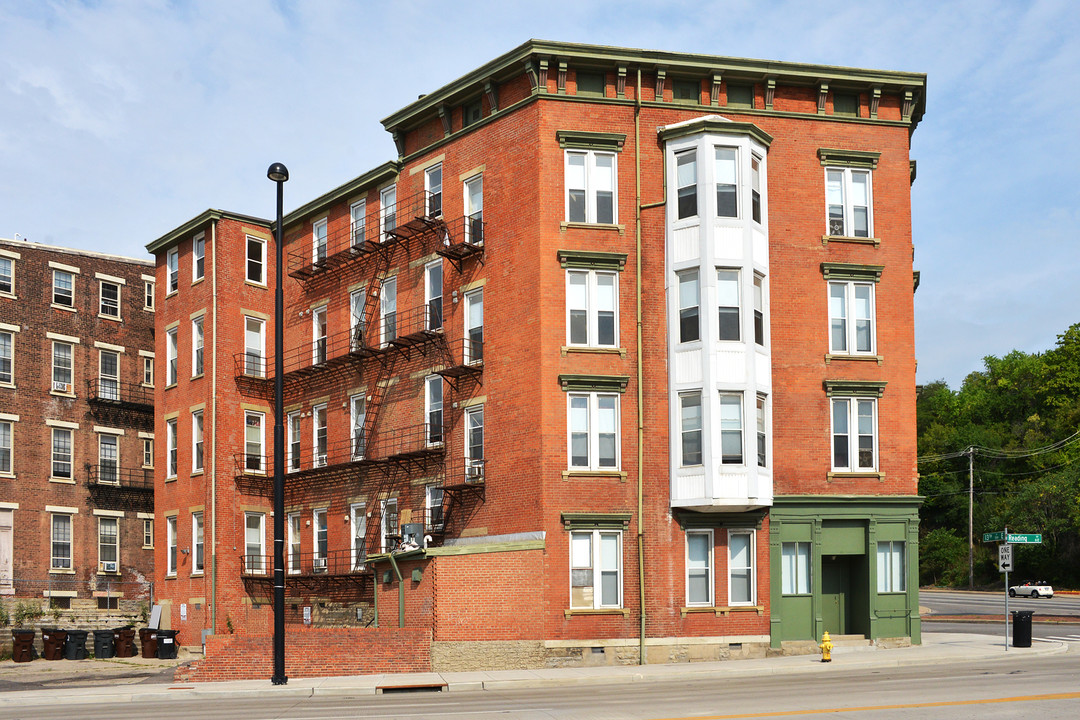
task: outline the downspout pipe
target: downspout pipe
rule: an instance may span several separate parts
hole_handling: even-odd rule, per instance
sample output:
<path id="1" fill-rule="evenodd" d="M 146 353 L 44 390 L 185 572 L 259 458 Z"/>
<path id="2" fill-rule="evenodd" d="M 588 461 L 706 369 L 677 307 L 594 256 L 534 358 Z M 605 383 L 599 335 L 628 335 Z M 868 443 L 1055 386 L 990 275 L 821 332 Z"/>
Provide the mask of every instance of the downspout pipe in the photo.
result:
<path id="1" fill-rule="evenodd" d="M 399 628 L 405 628 L 404 617 L 404 585 L 402 575 L 392 552 L 387 555 L 398 581 L 398 592 L 399 606 L 398 610 L 399 618 Z"/>
<path id="2" fill-rule="evenodd" d="M 216 461 L 217 439 L 217 391 L 211 393 L 210 474 L 210 494 L 211 576 L 211 613 L 210 626 L 211 634 L 216 634 L 217 584 L 218 557 L 216 511 L 217 488 Z M 218 380 L 217 374 L 218 366 L 218 287 L 216 235 L 217 219 L 211 221 L 212 291 L 212 332 L 214 351 L 212 355 L 212 374 L 211 387 L 216 389 Z"/>
<path id="3" fill-rule="evenodd" d="M 643 412 L 642 313 L 642 253 L 640 120 L 641 106 L 641 71 L 640 66 L 637 70 L 637 81 L 634 93 L 635 97 L 634 121 L 635 125 L 635 231 L 636 363 L 637 455 L 637 540 L 640 616 L 639 639 L 639 665 L 645 665 L 646 611 L 643 534 L 643 443 L 644 435 Z"/>

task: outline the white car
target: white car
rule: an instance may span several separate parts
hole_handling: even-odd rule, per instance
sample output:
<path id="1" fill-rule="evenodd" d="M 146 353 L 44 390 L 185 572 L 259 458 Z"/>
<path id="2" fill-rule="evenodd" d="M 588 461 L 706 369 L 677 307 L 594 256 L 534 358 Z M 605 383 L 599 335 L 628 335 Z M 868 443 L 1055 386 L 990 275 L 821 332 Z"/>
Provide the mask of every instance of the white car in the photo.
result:
<path id="1" fill-rule="evenodd" d="M 1010 597 L 1024 596 L 1034 598 L 1053 598 L 1053 587 L 1041 581 L 1027 581 L 1020 585 L 1012 586 L 1007 590 Z"/>

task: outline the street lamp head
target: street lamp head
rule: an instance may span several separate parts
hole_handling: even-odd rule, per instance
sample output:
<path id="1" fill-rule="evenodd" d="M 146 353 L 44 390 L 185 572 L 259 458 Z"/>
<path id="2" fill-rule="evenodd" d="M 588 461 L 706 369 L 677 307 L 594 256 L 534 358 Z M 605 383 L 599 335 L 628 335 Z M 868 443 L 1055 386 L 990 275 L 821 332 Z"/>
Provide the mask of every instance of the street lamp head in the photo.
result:
<path id="1" fill-rule="evenodd" d="M 274 182 L 281 183 L 287 181 L 289 178 L 289 174 L 285 164 L 279 163 L 274 163 L 268 168 L 267 177 Z"/>

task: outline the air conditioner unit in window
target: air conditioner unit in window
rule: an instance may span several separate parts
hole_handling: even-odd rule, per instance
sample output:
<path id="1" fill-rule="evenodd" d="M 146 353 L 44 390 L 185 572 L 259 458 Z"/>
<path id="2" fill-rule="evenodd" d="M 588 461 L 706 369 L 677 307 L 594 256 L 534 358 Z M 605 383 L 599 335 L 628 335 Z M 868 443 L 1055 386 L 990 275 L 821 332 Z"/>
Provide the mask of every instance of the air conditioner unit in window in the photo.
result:
<path id="1" fill-rule="evenodd" d="M 99 563 L 101 573 L 102 572 L 109 573 L 115 573 L 117 570 L 117 561 L 103 561 Z"/>
<path id="2" fill-rule="evenodd" d="M 314 572 L 319 573 L 326 572 L 327 568 L 327 558 L 314 558 L 313 565 L 314 563 Z"/>
<path id="3" fill-rule="evenodd" d="M 71 393 L 72 384 L 54 380 L 52 383 L 52 390 L 58 392 Z"/>
<path id="4" fill-rule="evenodd" d="M 316 457 L 315 467 L 325 467 L 327 464 L 327 454 L 321 454 Z"/>
<path id="5" fill-rule="evenodd" d="M 466 468 L 466 475 L 465 479 L 467 483 L 479 483 L 484 481 L 484 467 L 481 465 L 468 465 Z"/>

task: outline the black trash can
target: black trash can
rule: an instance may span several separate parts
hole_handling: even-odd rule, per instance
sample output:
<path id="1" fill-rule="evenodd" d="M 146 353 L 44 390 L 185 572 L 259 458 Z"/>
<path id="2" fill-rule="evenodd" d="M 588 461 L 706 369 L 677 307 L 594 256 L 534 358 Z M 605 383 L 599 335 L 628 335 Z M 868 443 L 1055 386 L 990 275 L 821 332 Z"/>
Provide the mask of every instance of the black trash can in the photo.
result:
<path id="1" fill-rule="evenodd" d="M 1030 648 L 1032 644 L 1032 625 L 1033 611 L 1021 610 L 1011 612 L 1013 619 L 1013 647 L 1019 647 Z"/>
<path id="2" fill-rule="evenodd" d="M 140 628 L 139 632 L 141 651 L 141 657 L 145 659 L 157 658 L 157 630 L 148 628 Z"/>
<path id="3" fill-rule="evenodd" d="M 68 660 L 79 660 L 87 658 L 86 643 L 89 631 L 85 630 L 67 630 L 64 649 L 64 658 Z"/>
<path id="4" fill-rule="evenodd" d="M 108 659 L 114 657 L 114 631 L 110 629 L 108 630 L 94 630 L 94 656 L 98 659 Z"/>
<path id="5" fill-rule="evenodd" d="M 36 648 L 34 646 L 35 631 L 32 629 L 12 629 L 13 643 L 12 658 L 16 663 L 29 662 L 37 658 Z"/>
<path id="6" fill-rule="evenodd" d="M 115 628 L 111 631 L 113 633 L 114 651 L 115 657 L 120 658 L 128 658 L 136 656 L 136 650 L 134 646 L 135 629 L 130 626 Z"/>
<path id="7" fill-rule="evenodd" d="M 177 659 L 176 630 L 165 630 L 159 629 L 157 632 L 157 655 L 158 659 Z"/>
<path id="8" fill-rule="evenodd" d="M 43 648 L 43 655 L 46 660 L 62 660 L 63 656 L 66 638 L 66 631 L 53 628 L 42 628 Z"/>

